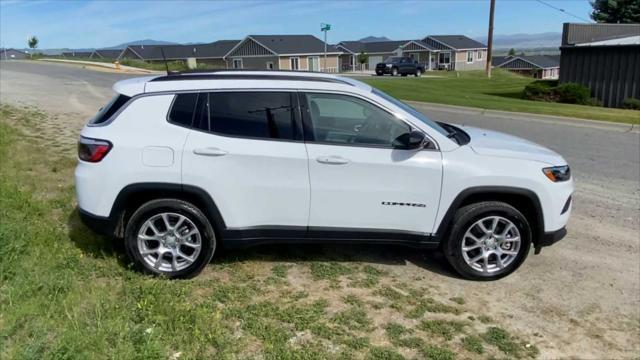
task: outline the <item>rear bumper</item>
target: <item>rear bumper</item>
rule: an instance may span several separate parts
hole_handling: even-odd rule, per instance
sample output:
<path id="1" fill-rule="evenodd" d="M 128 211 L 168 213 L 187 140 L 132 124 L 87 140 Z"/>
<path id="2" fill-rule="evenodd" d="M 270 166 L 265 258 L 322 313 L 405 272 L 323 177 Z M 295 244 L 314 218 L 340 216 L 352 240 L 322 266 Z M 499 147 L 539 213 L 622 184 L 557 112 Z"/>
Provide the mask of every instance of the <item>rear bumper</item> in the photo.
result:
<path id="1" fill-rule="evenodd" d="M 79 215 L 82 222 L 89 228 L 94 232 L 102 235 L 109 236 L 115 236 L 116 222 L 108 217 L 99 216 L 78 208 Z"/>

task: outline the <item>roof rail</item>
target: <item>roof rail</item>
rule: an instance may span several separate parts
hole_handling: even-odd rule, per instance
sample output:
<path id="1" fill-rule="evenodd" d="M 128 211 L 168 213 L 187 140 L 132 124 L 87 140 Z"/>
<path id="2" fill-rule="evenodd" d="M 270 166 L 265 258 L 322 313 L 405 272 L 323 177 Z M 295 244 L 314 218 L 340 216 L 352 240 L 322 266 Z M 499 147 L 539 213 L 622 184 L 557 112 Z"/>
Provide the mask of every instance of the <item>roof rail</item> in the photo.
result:
<path id="1" fill-rule="evenodd" d="M 256 70 L 234 69 L 217 69 L 208 71 L 195 70 L 176 72 L 171 72 L 167 75 L 154 78 L 150 82 L 163 81 L 198 80 L 226 80 L 230 79 L 255 80 L 277 80 L 300 81 L 311 81 L 337 83 L 354 86 L 352 83 L 326 73 L 305 71 L 285 70 L 268 70 L 264 71 Z M 316 76 L 321 74 L 326 76 Z"/>

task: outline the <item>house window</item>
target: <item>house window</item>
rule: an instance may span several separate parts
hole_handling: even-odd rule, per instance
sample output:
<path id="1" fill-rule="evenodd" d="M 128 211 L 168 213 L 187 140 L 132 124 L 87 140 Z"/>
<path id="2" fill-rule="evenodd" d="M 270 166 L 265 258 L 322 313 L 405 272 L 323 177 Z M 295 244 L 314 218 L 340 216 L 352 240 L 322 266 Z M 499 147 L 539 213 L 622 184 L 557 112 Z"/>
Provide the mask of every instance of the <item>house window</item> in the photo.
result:
<path id="1" fill-rule="evenodd" d="M 451 54 L 449 52 L 439 53 L 439 64 L 450 64 L 450 58 Z"/>
<path id="2" fill-rule="evenodd" d="M 294 57 L 290 58 L 290 70 L 299 70 L 299 58 L 297 57 Z"/>
<path id="3" fill-rule="evenodd" d="M 308 64 L 308 70 L 311 71 L 320 71 L 319 58 L 318 56 L 313 56 L 315 57 L 309 57 L 307 58 Z"/>
<path id="4" fill-rule="evenodd" d="M 478 50 L 477 53 L 477 59 L 478 61 L 482 60 L 482 55 L 483 57 L 482 50 Z"/>
<path id="5" fill-rule="evenodd" d="M 274 70 L 274 63 L 273 61 L 269 61 L 267 62 L 266 63 L 266 68 L 269 70 Z"/>
<path id="6" fill-rule="evenodd" d="M 473 51 L 467 51 L 467 63 L 473 63 Z"/>
<path id="7" fill-rule="evenodd" d="M 243 64 L 242 59 L 233 59 L 233 64 L 232 64 L 234 69 L 241 69 L 243 68 Z"/>

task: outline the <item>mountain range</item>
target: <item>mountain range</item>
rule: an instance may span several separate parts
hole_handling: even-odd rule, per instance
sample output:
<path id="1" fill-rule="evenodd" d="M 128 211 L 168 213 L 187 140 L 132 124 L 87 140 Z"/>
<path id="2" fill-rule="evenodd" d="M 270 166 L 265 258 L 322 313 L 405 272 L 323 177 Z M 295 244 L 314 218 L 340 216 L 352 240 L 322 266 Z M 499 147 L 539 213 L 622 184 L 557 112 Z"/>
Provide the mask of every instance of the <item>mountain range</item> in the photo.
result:
<path id="1" fill-rule="evenodd" d="M 557 32 L 545 32 L 547 33 L 529 34 L 515 34 L 505 35 L 495 34 L 493 40 L 493 45 L 494 49 L 508 49 L 513 48 L 517 50 L 523 50 L 537 48 L 558 48 L 561 44 L 561 38 L 562 34 Z M 487 36 L 474 38 L 476 40 L 486 44 L 487 40 Z"/>

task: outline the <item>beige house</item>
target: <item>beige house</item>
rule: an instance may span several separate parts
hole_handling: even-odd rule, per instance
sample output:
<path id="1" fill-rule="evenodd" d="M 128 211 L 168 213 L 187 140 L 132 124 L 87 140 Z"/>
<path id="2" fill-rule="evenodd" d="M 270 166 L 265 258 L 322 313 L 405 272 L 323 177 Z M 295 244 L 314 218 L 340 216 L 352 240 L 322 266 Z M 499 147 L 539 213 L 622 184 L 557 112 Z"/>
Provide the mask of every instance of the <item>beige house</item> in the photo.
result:
<path id="1" fill-rule="evenodd" d="M 319 39 L 311 35 L 249 35 L 229 51 L 224 57 L 230 68 L 240 69 L 271 70 L 292 70 L 334 72 L 339 72 L 339 57 L 342 52 L 332 45 L 327 45 L 325 57 L 325 44 Z"/>
<path id="2" fill-rule="evenodd" d="M 442 70 L 455 70 L 459 71 L 472 70 L 480 70 L 486 68 L 487 50 L 487 46 L 477 41 L 462 35 L 430 35 L 421 40 L 421 41 L 434 50 L 435 58 L 431 59 L 435 68 Z"/>

